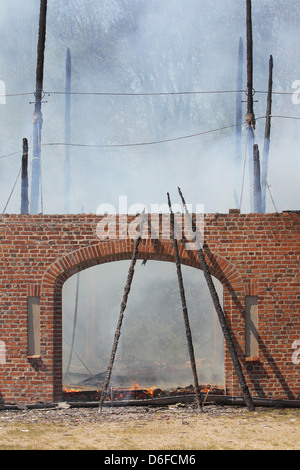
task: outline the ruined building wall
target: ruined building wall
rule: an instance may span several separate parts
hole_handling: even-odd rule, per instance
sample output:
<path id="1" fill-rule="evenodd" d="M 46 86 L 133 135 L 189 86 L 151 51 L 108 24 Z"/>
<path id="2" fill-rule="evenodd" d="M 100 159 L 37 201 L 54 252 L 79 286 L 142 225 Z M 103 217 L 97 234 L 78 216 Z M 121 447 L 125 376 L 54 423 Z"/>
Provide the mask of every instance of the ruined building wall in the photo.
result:
<path id="1" fill-rule="evenodd" d="M 103 219 L 100 215 L 0 215 L 0 400 L 17 403 L 48 402 L 60 400 L 62 395 L 62 288 L 65 281 L 78 271 L 106 262 L 130 259 L 134 242 L 118 232 L 113 239 L 99 240 L 97 233 L 98 223 Z M 232 212 L 228 214 L 205 214 L 205 250 L 209 266 L 213 275 L 220 280 L 224 288 L 224 309 L 249 388 L 253 396 L 275 398 L 300 399 L 300 393 L 300 248 L 300 213 L 289 212 L 278 214 L 240 214 Z M 159 240 L 142 240 L 139 257 L 174 262 L 173 243 L 161 235 Z M 241 396 L 239 385 L 228 353 L 225 348 L 225 364 L 226 394 Z M 196 251 L 188 251 L 180 244 L 181 263 L 199 268 Z"/>

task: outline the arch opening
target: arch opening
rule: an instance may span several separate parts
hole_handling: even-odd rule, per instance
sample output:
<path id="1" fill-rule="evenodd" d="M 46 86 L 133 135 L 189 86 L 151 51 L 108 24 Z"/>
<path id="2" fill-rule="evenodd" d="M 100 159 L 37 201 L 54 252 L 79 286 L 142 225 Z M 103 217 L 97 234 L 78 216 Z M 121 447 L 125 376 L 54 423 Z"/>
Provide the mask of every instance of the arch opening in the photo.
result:
<path id="1" fill-rule="evenodd" d="M 139 260 L 136 266 L 132 287 L 129 296 L 110 385 L 115 388 L 127 388 L 137 384 L 142 388 L 157 388 L 161 389 L 184 388 L 194 383 L 189 357 L 176 270 L 174 263 L 150 260 L 145 265 Z M 104 380 L 112 346 L 130 261 L 124 260 L 90 267 L 71 277 L 64 283 L 62 292 L 63 308 L 63 385 L 65 390 L 80 389 L 88 390 L 99 389 Z M 182 265 L 182 269 L 198 375 L 200 384 L 210 384 L 224 387 L 224 344 L 222 332 L 201 270 Z M 223 288 L 220 282 L 213 278 L 221 300 Z M 74 317 L 76 324 L 74 337 Z"/>

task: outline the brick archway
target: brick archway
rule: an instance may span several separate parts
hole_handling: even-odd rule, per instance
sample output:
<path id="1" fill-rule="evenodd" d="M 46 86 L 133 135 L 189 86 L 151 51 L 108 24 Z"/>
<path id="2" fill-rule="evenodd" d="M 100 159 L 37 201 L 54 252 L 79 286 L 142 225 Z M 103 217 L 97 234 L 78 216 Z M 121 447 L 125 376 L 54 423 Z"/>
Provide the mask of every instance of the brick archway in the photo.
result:
<path id="1" fill-rule="evenodd" d="M 54 362 L 56 366 L 53 373 L 54 387 L 54 396 L 56 401 L 61 401 L 62 385 L 62 320 L 63 316 L 62 293 L 63 286 L 66 281 L 75 274 L 82 271 L 98 265 L 131 259 L 134 243 L 132 239 L 126 240 L 117 240 L 109 241 L 74 251 L 55 261 L 46 271 L 42 281 L 40 294 L 43 298 L 43 293 L 51 294 L 53 301 L 54 330 L 53 334 L 54 338 Z M 207 261 L 211 272 L 214 277 L 219 280 L 224 289 L 224 299 L 226 296 L 230 298 L 244 295 L 245 287 L 241 275 L 231 264 L 219 255 L 214 256 L 210 253 L 207 257 Z M 174 263 L 173 241 L 168 240 L 160 240 L 159 245 L 159 249 L 153 248 L 153 244 L 142 239 L 139 249 L 138 259 L 145 259 L 149 260 Z M 181 264 L 197 269 L 201 269 L 196 252 L 187 252 L 183 244 L 179 244 L 180 258 Z M 239 306 L 241 315 L 243 314 L 242 310 L 242 306 Z"/>
<path id="2" fill-rule="evenodd" d="M 0 364 L 0 401 L 27 403 L 41 401 L 51 401 L 60 399 L 61 389 L 61 330 L 62 286 L 67 279 L 79 271 L 102 263 L 130 259 L 134 242 L 128 238 L 99 241 L 95 229 L 102 217 L 91 214 L 74 215 L 0 215 L 0 340 L 5 348 L 5 364 Z M 287 212 L 280 214 L 205 214 L 205 251 L 212 275 L 220 281 L 224 289 L 224 309 L 249 388 L 254 396 L 299 399 L 300 395 L 300 366 L 295 359 L 295 346 L 300 339 L 300 296 L 299 273 L 300 247 L 300 217 L 298 212 Z M 257 327 L 258 357 L 250 357 L 246 349 L 245 328 L 246 296 L 256 297 L 258 312 Z M 157 240 L 143 239 L 139 255 L 141 259 L 165 261 L 174 261 L 172 242 L 161 237 Z M 240 388 L 229 357 L 225 348 L 225 368 L 226 390 L 228 394 L 240 396 Z M 36 333 L 39 345 L 38 355 L 28 353 L 29 320 L 36 312 L 40 325 Z M 196 254 L 180 245 L 181 264 L 199 268 Z"/>
<path id="3" fill-rule="evenodd" d="M 46 289 L 53 287 L 56 283 L 63 283 L 70 277 L 80 271 L 96 265 L 114 261 L 127 260 L 131 259 L 134 243 L 131 239 L 125 240 L 115 240 L 103 242 L 98 244 L 81 248 L 58 259 L 46 269 L 41 285 L 41 293 Z M 212 275 L 224 285 L 231 289 L 240 291 L 246 288 L 243 284 L 243 280 L 241 275 L 236 267 L 223 257 L 218 254 L 213 254 L 208 251 L 206 246 L 206 259 Z M 144 259 L 174 262 L 173 242 L 169 240 L 160 240 L 158 249 L 153 248 L 150 242 L 142 240 L 140 245 L 138 259 Z M 180 258 L 181 264 L 200 269 L 197 253 L 193 251 L 187 252 L 183 244 L 179 244 Z"/>

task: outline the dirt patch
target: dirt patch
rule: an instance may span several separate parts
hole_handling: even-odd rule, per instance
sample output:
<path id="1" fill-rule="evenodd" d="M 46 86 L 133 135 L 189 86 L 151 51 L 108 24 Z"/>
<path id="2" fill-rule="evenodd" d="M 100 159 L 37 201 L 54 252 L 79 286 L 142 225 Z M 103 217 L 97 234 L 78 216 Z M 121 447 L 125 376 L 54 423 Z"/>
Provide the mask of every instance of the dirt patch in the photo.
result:
<path id="1" fill-rule="evenodd" d="M 189 451 L 194 450 L 300 450 L 300 409 L 258 409 L 254 412 L 248 412 L 245 408 L 212 406 L 208 405 L 201 413 L 191 406 L 172 406 L 165 408 L 128 408 L 104 409 L 99 415 L 97 408 L 82 408 L 5 411 L 0 411 L 0 450 L 22 449 L 45 450 L 181 450 Z"/>

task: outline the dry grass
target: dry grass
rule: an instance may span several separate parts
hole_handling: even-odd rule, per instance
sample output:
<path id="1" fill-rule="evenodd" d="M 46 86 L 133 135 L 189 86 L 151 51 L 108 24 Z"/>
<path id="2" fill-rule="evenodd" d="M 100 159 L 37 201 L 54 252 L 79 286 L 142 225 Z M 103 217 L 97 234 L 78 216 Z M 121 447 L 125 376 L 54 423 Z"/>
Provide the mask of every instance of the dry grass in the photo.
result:
<path id="1" fill-rule="evenodd" d="M 0 450 L 108 450 L 243 450 L 300 450 L 300 409 L 280 410 L 260 409 L 250 413 L 243 408 L 217 408 L 212 406 L 205 408 L 205 413 L 199 413 L 190 408 L 147 409 L 117 409 L 113 410 L 105 409 L 100 416 L 95 409 L 79 410 L 4 412 L 0 412 Z"/>

